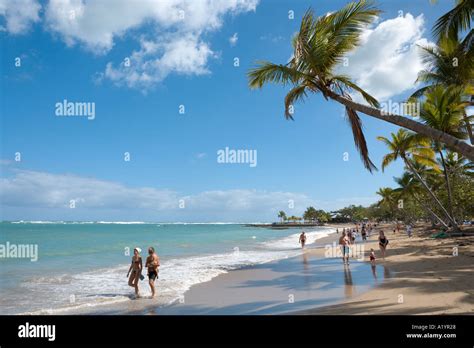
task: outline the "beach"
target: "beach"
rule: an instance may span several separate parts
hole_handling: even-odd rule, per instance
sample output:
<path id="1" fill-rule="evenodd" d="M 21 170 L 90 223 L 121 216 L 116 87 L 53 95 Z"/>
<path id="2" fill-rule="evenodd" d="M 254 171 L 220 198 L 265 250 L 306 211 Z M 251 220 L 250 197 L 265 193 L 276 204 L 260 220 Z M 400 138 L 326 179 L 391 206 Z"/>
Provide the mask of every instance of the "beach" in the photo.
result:
<path id="1" fill-rule="evenodd" d="M 472 275 L 472 265 L 474 237 L 462 237 L 443 239 L 432 239 L 428 237 L 434 232 L 423 226 L 414 228 L 412 237 L 408 238 L 403 228 L 393 235 L 393 225 L 382 225 L 374 231 L 384 229 L 390 242 L 385 261 L 378 257 L 374 273 L 367 256 L 372 247 L 379 256 L 378 233 L 373 233 L 366 243 L 357 242 L 365 248 L 365 260 L 351 262 L 350 266 L 343 266 L 340 259 L 326 258 L 327 249 L 323 247 L 334 243 L 340 235 L 335 233 L 319 240 L 300 256 L 267 264 L 233 271 L 219 276 L 208 282 L 193 286 L 185 295 L 182 302 L 163 308 L 150 307 L 131 309 L 128 314 L 174 315 L 185 314 L 280 314 L 303 315 L 349 315 L 472 314 L 474 309 L 474 279 Z M 453 252 L 457 246 L 457 257 Z"/>
<path id="2" fill-rule="evenodd" d="M 343 267 L 339 258 L 324 258 L 324 246 L 333 244 L 338 238 L 339 234 L 333 233 L 326 237 L 311 241 L 304 252 L 300 251 L 299 255 L 265 263 L 236 269 L 220 275 L 207 282 L 194 285 L 184 294 L 180 300 L 169 306 L 154 306 L 151 299 L 128 302 L 125 314 L 122 306 L 111 306 L 101 309 L 103 314 L 158 315 L 249 315 L 288 314 L 296 311 L 338 303 L 343 300 L 368 291 L 380 281 L 391 276 L 390 271 L 384 267 L 379 267 L 375 278 L 367 263 L 354 260 L 350 267 Z"/>
<path id="3" fill-rule="evenodd" d="M 160 308 L 180 301 L 187 291 L 195 285 L 204 284 L 221 275 L 225 275 L 233 271 L 262 266 L 301 255 L 301 249 L 298 244 L 299 229 L 274 230 L 270 229 L 246 227 L 242 224 L 230 223 L 174 223 L 83 221 L 20 221 L 0 223 L 0 244 L 8 249 L 27 246 L 34 246 L 35 255 L 21 255 L 1 258 L 0 314 L 45 314 L 50 315 L 126 313 L 145 308 Z M 161 260 L 160 276 L 157 282 L 158 296 L 152 300 L 145 270 L 143 279 L 139 284 L 141 297 L 135 300 L 134 289 L 128 286 L 127 273 L 134 247 L 139 247 L 143 250 L 141 258 L 145 261 L 149 245 L 155 247 Z M 329 226 L 306 229 L 309 240 L 316 241 L 329 235 L 336 230 Z"/>
<path id="4" fill-rule="evenodd" d="M 352 224 L 328 225 L 311 230 L 306 229 L 308 240 L 304 251 L 298 245 L 299 228 L 277 231 L 259 228 L 253 229 L 234 224 L 186 225 L 142 224 L 68 224 L 29 224 L 12 224 L 10 237 L 26 230 L 53 230 L 58 239 L 75 231 L 93 230 L 95 241 L 82 235 L 70 249 L 62 244 L 60 251 L 55 244 L 39 243 L 39 262 L 10 261 L 3 270 L 5 295 L 0 302 L 3 314 L 191 315 L 265 315 L 294 314 L 298 315 L 401 314 L 471 314 L 474 308 L 472 265 L 474 237 L 458 237 L 443 239 L 433 239 L 429 237 L 437 231 L 427 229 L 426 225 L 414 227 L 412 238 L 408 238 L 403 227 L 396 233 L 392 233 L 394 225 L 379 225 L 365 243 L 359 236 L 353 249 L 359 253 L 350 258 L 350 265 L 342 265 L 338 241 L 343 228 L 354 228 Z M 151 299 L 147 278 L 139 283 L 141 298 L 135 298 L 125 276 L 128 257 L 117 253 L 137 237 L 140 232 L 140 245 L 159 245 L 158 250 L 168 250 L 161 255 L 160 278 L 156 281 L 157 297 Z M 377 237 L 379 229 L 383 229 L 389 240 L 385 262 L 380 256 Z M 107 243 L 99 251 L 92 245 L 101 238 L 107 239 L 114 236 L 117 251 L 106 255 Z M 371 247 L 376 251 L 376 266 L 372 268 L 368 257 Z M 71 265 L 69 273 L 65 273 L 61 266 L 64 261 Z M 15 278 L 13 274 L 26 277 L 26 281 Z M 103 268 L 104 261 L 110 264 L 110 268 Z"/>
<path id="5" fill-rule="evenodd" d="M 365 293 L 355 296 L 336 305 L 299 312 L 296 314 L 323 315 L 362 315 L 366 314 L 375 315 L 407 315 L 472 314 L 474 310 L 474 280 L 472 264 L 474 259 L 474 236 L 442 239 L 433 239 L 428 237 L 436 231 L 426 230 L 426 226 L 415 228 L 411 239 L 406 236 L 405 231 L 401 229 L 400 233 L 392 234 L 393 226 L 380 226 L 384 228 L 390 241 L 385 262 L 377 261 L 378 265 L 384 265 L 393 272 L 394 276 L 385 280 L 376 287 Z M 366 247 L 378 250 L 374 235 Z"/>

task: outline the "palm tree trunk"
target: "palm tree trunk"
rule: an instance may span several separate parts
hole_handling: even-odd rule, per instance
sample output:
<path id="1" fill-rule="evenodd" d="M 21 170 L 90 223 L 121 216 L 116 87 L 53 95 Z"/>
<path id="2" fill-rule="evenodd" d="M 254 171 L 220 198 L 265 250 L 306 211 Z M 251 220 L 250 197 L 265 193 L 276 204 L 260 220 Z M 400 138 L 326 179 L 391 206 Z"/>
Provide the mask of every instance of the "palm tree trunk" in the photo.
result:
<path id="1" fill-rule="evenodd" d="M 324 91 L 325 95 L 349 108 L 373 117 L 396 125 L 413 131 L 431 138 L 435 141 L 438 141 L 455 151 L 474 161 L 474 147 L 461 140 L 454 137 L 448 134 L 415 121 L 403 116 L 385 113 L 383 111 L 373 107 L 355 102 L 328 89 Z"/>
<path id="2" fill-rule="evenodd" d="M 447 211 L 439 200 L 428 186 L 421 176 L 420 175 L 412 165 L 409 159 L 404 156 L 402 156 L 402 157 L 404 161 L 407 166 L 418 179 L 425 188 L 429 194 L 434 200 L 437 204 L 443 213 L 448 219 L 451 224 L 455 230 L 459 230 L 457 224 Z"/>
<path id="3" fill-rule="evenodd" d="M 420 200 L 414 193 L 413 196 L 416 202 L 417 202 L 424 208 L 437 220 L 445 227 L 448 229 L 449 229 L 448 225 L 434 212 L 433 211 L 430 207 L 421 200 Z"/>
<path id="4" fill-rule="evenodd" d="M 441 161 L 442 163 L 445 180 L 448 196 L 448 207 L 451 217 L 452 215 L 453 220 L 455 220 L 455 215 L 454 217 L 452 194 L 450 182 L 449 177 L 447 170 L 445 161 L 444 156 L 441 149 L 439 149 L 438 152 L 440 155 Z"/>
<path id="5" fill-rule="evenodd" d="M 474 146 L 474 137 L 472 129 L 472 127 L 465 111 L 463 113 L 463 119 L 466 125 L 466 127 L 469 137 L 472 146 L 473 144 Z"/>

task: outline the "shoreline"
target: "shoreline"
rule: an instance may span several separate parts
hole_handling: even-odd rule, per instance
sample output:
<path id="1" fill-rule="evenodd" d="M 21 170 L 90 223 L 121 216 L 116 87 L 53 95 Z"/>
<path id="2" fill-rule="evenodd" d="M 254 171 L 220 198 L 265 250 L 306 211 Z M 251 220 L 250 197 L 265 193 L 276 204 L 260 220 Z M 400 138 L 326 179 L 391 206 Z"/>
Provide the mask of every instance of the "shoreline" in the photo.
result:
<path id="1" fill-rule="evenodd" d="M 186 291 L 182 300 L 165 306 L 148 305 L 139 300 L 125 311 L 117 309 L 104 314 L 151 315 L 231 315 L 292 314 L 296 311 L 340 303 L 345 299 L 368 291 L 384 278 L 393 276 L 392 272 L 384 267 L 380 267 L 375 278 L 367 263 L 354 260 L 349 267 L 343 267 L 341 260 L 337 258 L 324 258 L 324 247 L 336 243 L 340 235 L 334 232 L 309 244 L 304 253 L 294 256 L 266 263 L 248 266 L 226 272 L 207 282 L 196 284 Z M 323 227 L 332 228 L 343 228 L 353 225 L 347 224 L 338 224 Z"/>
<path id="2" fill-rule="evenodd" d="M 277 312 L 253 311 L 249 310 L 234 314 L 274 314 L 297 315 L 385 315 L 472 314 L 474 310 L 474 277 L 469 276 L 471 261 L 474 256 L 474 237 L 456 237 L 444 239 L 431 239 L 430 235 L 436 233 L 425 226 L 415 226 L 411 239 L 407 237 L 404 228 L 393 235 L 393 224 L 384 224 L 378 226 L 364 244 L 364 260 L 359 264 L 367 266 L 364 274 L 357 273 L 350 276 L 351 286 L 345 285 L 345 295 L 327 302 L 333 303 L 316 303 L 311 308 L 300 310 L 299 309 Z M 189 297 L 192 306 L 196 306 L 208 292 L 215 294 L 216 287 L 220 291 L 240 283 L 246 283 L 256 288 L 258 284 L 269 280 L 277 285 L 266 272 L 272 273 L 271 269 L 260 272 L 260 264 L 239 269 L 220 275 L 206 283 L 196 284 L 187 291 L 183 305 L 189 304 Z M 304 254 L 290 258 L 294 260 L 301 259 L 303 255 L 320 267 L 319 262 L 324 261 L 325 245 L 337 243 L 340 235 L 335 232 L 316 241 L 315 245 L 310 244 Z M 181 310 L 175 305 L 151 309 L 146 314 L 159 315 L 176 314 L 230 314 L 221 309 L 205 308 L 203 313 L 197 308 L 188 313 L 186 309 Z M 383 229 L 390 242 L 385 261 L 380 258 L 377 238 L 379 229 Z M 370 248 L 374 249 L 377 257 L 375 271 L 370 266 L 368 259 Z M 245 306 L 250 307 L 248 298 L 243 298 L 240 304 L 233 303 L 235 312 Z M 369 273 L 376 278 L 375 283 L 370 285 L 364 284 L 362 280 Z M 216 307 L 223 306 L 228 301 L 218 296 L 214 298 Z M 324 226 L 339 229 L 354 226 L 351 224 L 336 224 Z M 335 257 L 337 269 L 345 269 L 340 259 Z M 280 260 L 269 263 L 276 265 L 284 265 L 287 260 Z M 319 268 L 315 268 L 314 277 L 322 276 Z M 458 247 L 458 256 L 453 256 L 453 247 Z M 314 302 L 320 301 L 314 294 L 310 296 Z M 351 262 L 351 269 L 360 262 Z M 259 290 L 252 293 L 259 299 Z M 128 314 L 143 314 L 143 312 L 133 312 Z M 273 294 L 269 293 L 265 297 L 271 298 Z M 362 241 L 358 241 L 357 245 L 362 245 Z"/>
<path id="3" fill-rule="evenodd" d="M 474 236 L 437 239 L 428 238 L 436 231 L 420 226 L 413 228 L 413 238 L 406 237 L 405 230 L 401 228 L 399 233 L 393 234 L 393 225 L 384 224 L 377 227 L 366 242 L 357 239 L 356 247 L 363 246 L 360 257 L 350 260 L 350 266 L 344 266 L 340 256 L 328 252 L 339 252 L 338 240 L 342 228 L 355 227 L 351 224 L 327 224 L 326 228 L 339 229 L 339 233 L 334 232 L 315 240 L 310 239 L 304 252 L 299 252 L 297 248 L 288 250 L 289 255 L 279 259 L 229 270 L 206 281 L 192 285 L 182 297 L 166 303 L 160 291 L 160 282 L 156 283 L 159 298 L 152 299 L 145 296 L 137 300 L 101 305 L 93 309 L 74 310 L 66 314 L 123 315 L 288 315 L 348 315 L 383 314 L 389 315 L 424 314 L 472 314 L 474 310 L 474 278 L 469 275 L 474 254 Z M 390 241 L 385 262 L 381 260 L 377 241 L 379 229 L 383 229 Z M 371 248 L 375 249 L 377 259 L 375 268 L 371 267 L 368 257 Z M 458 252 L 457 256 L 452 256 L 455 245 Z M 145 288 L 149 285 L 142 283 Z"/>

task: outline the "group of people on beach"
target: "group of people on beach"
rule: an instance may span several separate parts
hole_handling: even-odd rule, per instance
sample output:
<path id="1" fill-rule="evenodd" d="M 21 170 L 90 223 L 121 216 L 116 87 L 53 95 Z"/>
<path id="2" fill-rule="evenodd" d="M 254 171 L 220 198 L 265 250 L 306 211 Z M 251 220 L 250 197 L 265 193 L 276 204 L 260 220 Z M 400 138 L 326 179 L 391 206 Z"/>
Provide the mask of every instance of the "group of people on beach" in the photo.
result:
<path id="1" fill-rule="evenodd" d="M 345 265 L 349 265 L 349 257 L 351 249 L 355 246 L 356 237 L 359 231 L 359 226 L 357 223 L 355 228 L 343 228 L 341 237 L 339 239 L 339 244 L 341 249 L 343 262 Z M 385 258 L 386 249 L 389 242 L 387 237 L 385 235 L 383 230 L 380 230 L 378 238 L 379 246 L 383 260 Z M 362 241 L 367 241 L 367 236 L 368 238 L 372 234 L 373 230 L 377 225 L 367 224 L 363 223 L 361 227 L 361 233 Z M 371 247 L 369 259 L 374 267 L 376 258 L 374 249 Z M 339 231 L 337 228 L 337 234 Z"/>
<path id="2" fill-rule="evenodd" d="M 142 250 L 138 247 L 134 247 L 134 254 L 132 257 L 131 264 L 127 274 L 128 279 L 129 277 L 128 286 L 134 287 L 136 298 L 140 297 L 139 289 L 138 285 L 139 281 L 144 279 L 144 276 L 142 275 L 143 265 L 142 258 L 140 254 Z M 160 264 L 160 260 L 154 248 L 150 246 L 148 249 L 148 257 L 146 258 L 145 267 L 147 270 L 149 280 L 149 284 L 153 299 L 155 296 L 155 281 L 158 277 L 159 268 Z"/>
<path id="3" fill-rule="evenodd" d="M 343 228 L 341 237 L 339 239 L 339 244 L 341 249 L 343 262 L 345 265 L 349 265 L 349 256 L 352 248 L 354 248 L 356 241 L 356 237 L 359 236 L 359 225 L 360 227 L 360 234 L 363 241 L 367 241 L 367 237 L 370 237 L 373 232 L 375 227 L 377 227 L 377 224 L 366 223 L 358 224 L 358 222 L 354 228 Z M 387 246 L 389 242 L 387 237 L 385 235 L 383 230 L 380 230 L 378 238 L 380 251 L 383 259 L 385 259 L 385 254 Z M 306 233 L 303 230 L 299 237 L 299 243 L 304 250 L 307 239 Z M 372 265 L 375 265 L 376 258 L 374 249 L 371 249 L 370 256 L 370 261 Z M 339 228 L 337 228 L 335 233 L 339 233 Z M 411 236 L 411 228 L 409 234 Z"/>

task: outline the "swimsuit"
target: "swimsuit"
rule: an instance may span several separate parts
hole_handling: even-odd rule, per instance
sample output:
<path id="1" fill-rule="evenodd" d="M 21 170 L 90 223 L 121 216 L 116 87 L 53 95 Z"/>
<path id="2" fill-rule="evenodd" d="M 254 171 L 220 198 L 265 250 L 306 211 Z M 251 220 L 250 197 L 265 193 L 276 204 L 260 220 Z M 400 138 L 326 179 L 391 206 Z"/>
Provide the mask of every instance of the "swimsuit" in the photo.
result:
<path id="1" fill-rule="evenodd" d="M 153 280 L 153 281 L 158 278 L 158 272 L 153 269 L 151 270 L 149 269 L 148 271 L 148 275 L 149 279 Z"/>

